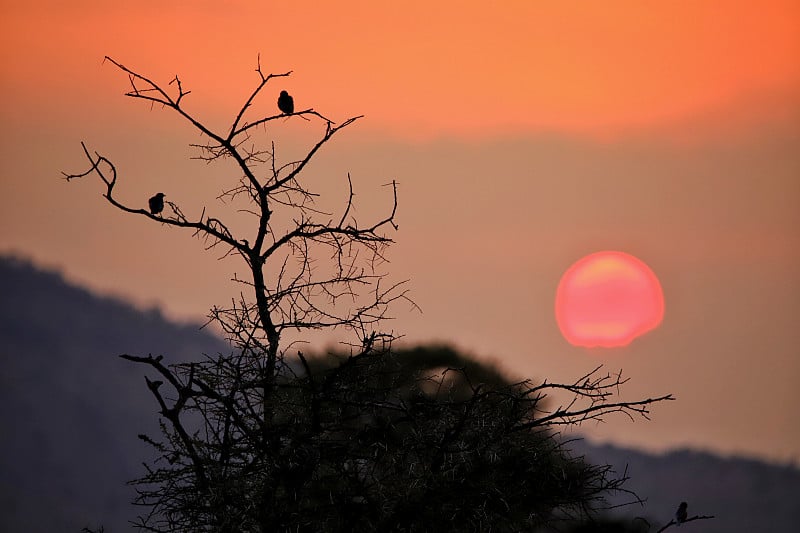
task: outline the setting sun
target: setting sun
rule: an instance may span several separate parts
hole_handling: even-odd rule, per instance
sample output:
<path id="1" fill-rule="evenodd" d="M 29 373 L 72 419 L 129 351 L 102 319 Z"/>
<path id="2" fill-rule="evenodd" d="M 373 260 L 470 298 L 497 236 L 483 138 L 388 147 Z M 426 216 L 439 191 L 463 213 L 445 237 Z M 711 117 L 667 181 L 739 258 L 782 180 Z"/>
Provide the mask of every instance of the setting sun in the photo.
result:
<path id="1" fill-rule="evenodd" d="M 606 347 L 625 346 L 641 335 L 655 328 L 661 323 L 664 313 L 663 293 L 658 279 L 651 269 L 639 259 L 623 252 L 613 251 L 602 251 L 584 257 L 571 266 L 562 277 L 557 290 L 555 309 L 557 322 L 564 338 L 572 345 L 590 347 Z"/>

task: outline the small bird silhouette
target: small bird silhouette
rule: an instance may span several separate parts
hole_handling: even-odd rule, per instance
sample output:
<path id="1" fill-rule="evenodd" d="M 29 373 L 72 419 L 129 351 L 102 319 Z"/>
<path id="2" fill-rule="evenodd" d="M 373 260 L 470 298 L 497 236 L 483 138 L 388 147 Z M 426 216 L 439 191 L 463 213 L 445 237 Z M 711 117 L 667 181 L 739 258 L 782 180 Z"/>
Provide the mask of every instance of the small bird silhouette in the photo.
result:
<path id="1" fill-rule="evenodd" d="M 158 214 L 162 212 L 164 207 L 164 203 L 163 199 L 166 195 L 163 193 L 158 193 L 149 199 L 149 206 L 150 212 L 154 215 Z"/>
<path id="2" fill-rule="evenodd" d="M 294 103 L 293 98 L 289 95 L 287 91 L 283 90 L 280 93 L 277 103 L 280 110 L 285 114 L 290 114 L 294 113 Z"/>
<path id="3" fill-rule="evenodd" d="M 676 522 L 678 526 L 682 523 L 686 521 L 688 516 L 687 509 L 688 505 L 687 502 L 681 502 L 675 514 Z"/>

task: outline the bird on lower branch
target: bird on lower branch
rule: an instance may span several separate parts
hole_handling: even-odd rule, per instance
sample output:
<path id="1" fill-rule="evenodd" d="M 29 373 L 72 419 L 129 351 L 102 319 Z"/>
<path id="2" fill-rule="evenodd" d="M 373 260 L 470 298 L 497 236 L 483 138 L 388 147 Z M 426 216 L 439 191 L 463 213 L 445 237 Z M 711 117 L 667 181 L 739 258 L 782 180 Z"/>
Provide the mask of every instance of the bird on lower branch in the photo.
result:
<path id="1" fill-rule="evenodd" d="M 149 207 L 151 214 L 156 215 L 162 212 L 164 207 L 164 200 L 165 194 L 163 193 L 158 193 L 149 199 Z"/>

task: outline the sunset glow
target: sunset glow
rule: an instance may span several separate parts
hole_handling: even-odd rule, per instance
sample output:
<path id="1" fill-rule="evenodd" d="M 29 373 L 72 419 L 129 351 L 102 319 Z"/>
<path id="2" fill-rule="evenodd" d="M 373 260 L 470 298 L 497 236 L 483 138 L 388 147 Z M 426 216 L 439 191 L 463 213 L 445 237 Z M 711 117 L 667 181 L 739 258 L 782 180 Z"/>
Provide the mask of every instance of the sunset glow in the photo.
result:
<path id="1" fill-rule="evenodd" d="M 664 301 L 661 286 L 657 277 L 647 265 L 633 256 L 618 251 L 603 251 L 586 256 L 570 267 L 563 276 L 559 284 L 556 297 L 556 316 L 559 327 L 566 340 L 575 346 L 596 347 L 607 347 L 624 346 L 660 324 L 664 314 Z"/>
<path id="2" fill-rule="evenodd" d="M 352 113 L 368 115 L 372 128 L 415 139 L 445 135 L 479 137 L 516 132 L 545 131 L 607 137 L 638 130 L 675 126 L 708 114 L 738 123 L 751 121 L 756 110 L 766 106 L 782 112 L 775 98 L 786 98 L 800 87 L 797 2 L 778 1 L 755 4 L 726 2 L 596 3 L 514 2 L 494 10 L 483 2 L 406 2 L 401 5 L 347 1 L 334 3 L 236 3 L 235 9 L 213 3 L 189 12 L 179 6 L 159 6 L 157 17 L 151 9 L 132 10 L 129 6 L 104 4 L 101 10 L 57 4 L 48 8 L 16 3 L 5 8 L 7 22 L 0 40 L 4 49 L 26 52 L 5 54 L 2 89 L 43 105 L 43 96 L 56 81 L 69 80 L 59 93 L 86 99 L 80 92 L 93 87 L 92 98 L 117 96 L 124 83 L 100 63 L 105 54 L 167 82 L 177 73 L 193 91 L 192 103 L 209 97 L 219 109 L 244 98 L 259 52 L 264 69 L 271 72 L 295 71 L 287 88 L 301 100 L 334 116 Z M 160 38 L 141 39 L 143 27 Z M 277 21 L 302 20 L 301 28 Z"/>

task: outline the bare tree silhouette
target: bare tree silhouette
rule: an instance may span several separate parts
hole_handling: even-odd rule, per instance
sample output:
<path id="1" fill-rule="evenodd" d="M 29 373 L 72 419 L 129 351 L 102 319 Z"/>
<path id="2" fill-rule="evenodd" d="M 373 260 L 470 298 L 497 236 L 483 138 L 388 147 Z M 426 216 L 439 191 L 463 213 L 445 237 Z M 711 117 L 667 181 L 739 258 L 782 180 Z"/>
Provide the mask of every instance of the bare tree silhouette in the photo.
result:
<path id="1" fill-rule="evenodd" d="M 193 232 L 211 249 L 224 249 L 223 257 L 238 256 L 247 269 L 247 278 L 234 278 L 246 288 L 230 306 L 212 308 L 210 316 L 232 343 L 232 352 L 166 365 L 163 356 L 123 354 L 124 359 L 147 366 L 159 379 L 144 378 L 160 410 L 162 436 L 139 435 L 161 455 L 135 483 L 143 513 L 135 524 L 145 531 L 458 531 L 530 529 L 585 517 L 602 507 L 606 492 L 624 489 L 625 474 L 616 478 L 608 467 L 591 465 L 569 454 L 556 429 L 619 413 L 647 418 L 651 404 L 673 398 L 670 394 L 633 402 L 613 402 L 613 395 L 627 380 L 597 368 L 572 383 L 508 382 L 446 350 L 413 352 L 392 349 L 396 334 L 379 329 L 392 304 L 403 301 L 411 305 L 405 281 L 389 282 L 384 253 L 393 240 L 386 233 L 396 229 L 397 183 L 388 183 L 392 206 L 384 217 L 364 225 L 355 220 L 353 181 L 347 176 L 348 199 L 336 215 L 317 208 L 318 194 L 308 188 L 301 174 L 315 155 L 339 132 L 362 117 L 356 116 L 337 123 L 311 108 L 295 111 L 281 92 L 278 115 L 246 118 L 271 81 L 292 73 L 265 74 L 258 61 L 256 84 L 225 132 L 214 131 L 183 107 L 189 93 L 177 76 L 165 87 L 110 58 L 105 59 L 127 76 L 131 87 L 125 95 L 170 110 L 202 135 L 195 157 L 209 163 L 233 162 L 242 177 L 222 192 L 218 200 L 246 202 L 252 233 L 236 234 L 222 216 L 186 215 L 177 203 L 154 196 L 147 209 L 123 204 L 114 194 L 120 176 L 111 160 L 81 144 L 89 166 L 81 173 L 64 173 L 68 181 L 95 175 L 104 183 L 106 200 L 120 211 Z M 298 159 L 281 163 L 272 142 L 267 149 L 254 142 L 255 135 L 289 112 L 320 128 L 318 140 Z M 284 343 L 285 332 L 340 328 L 352 334 L 348 351 L 333 357 L 307 356 Z M 549 409 L 553 393 L 569 399 Z"/>

